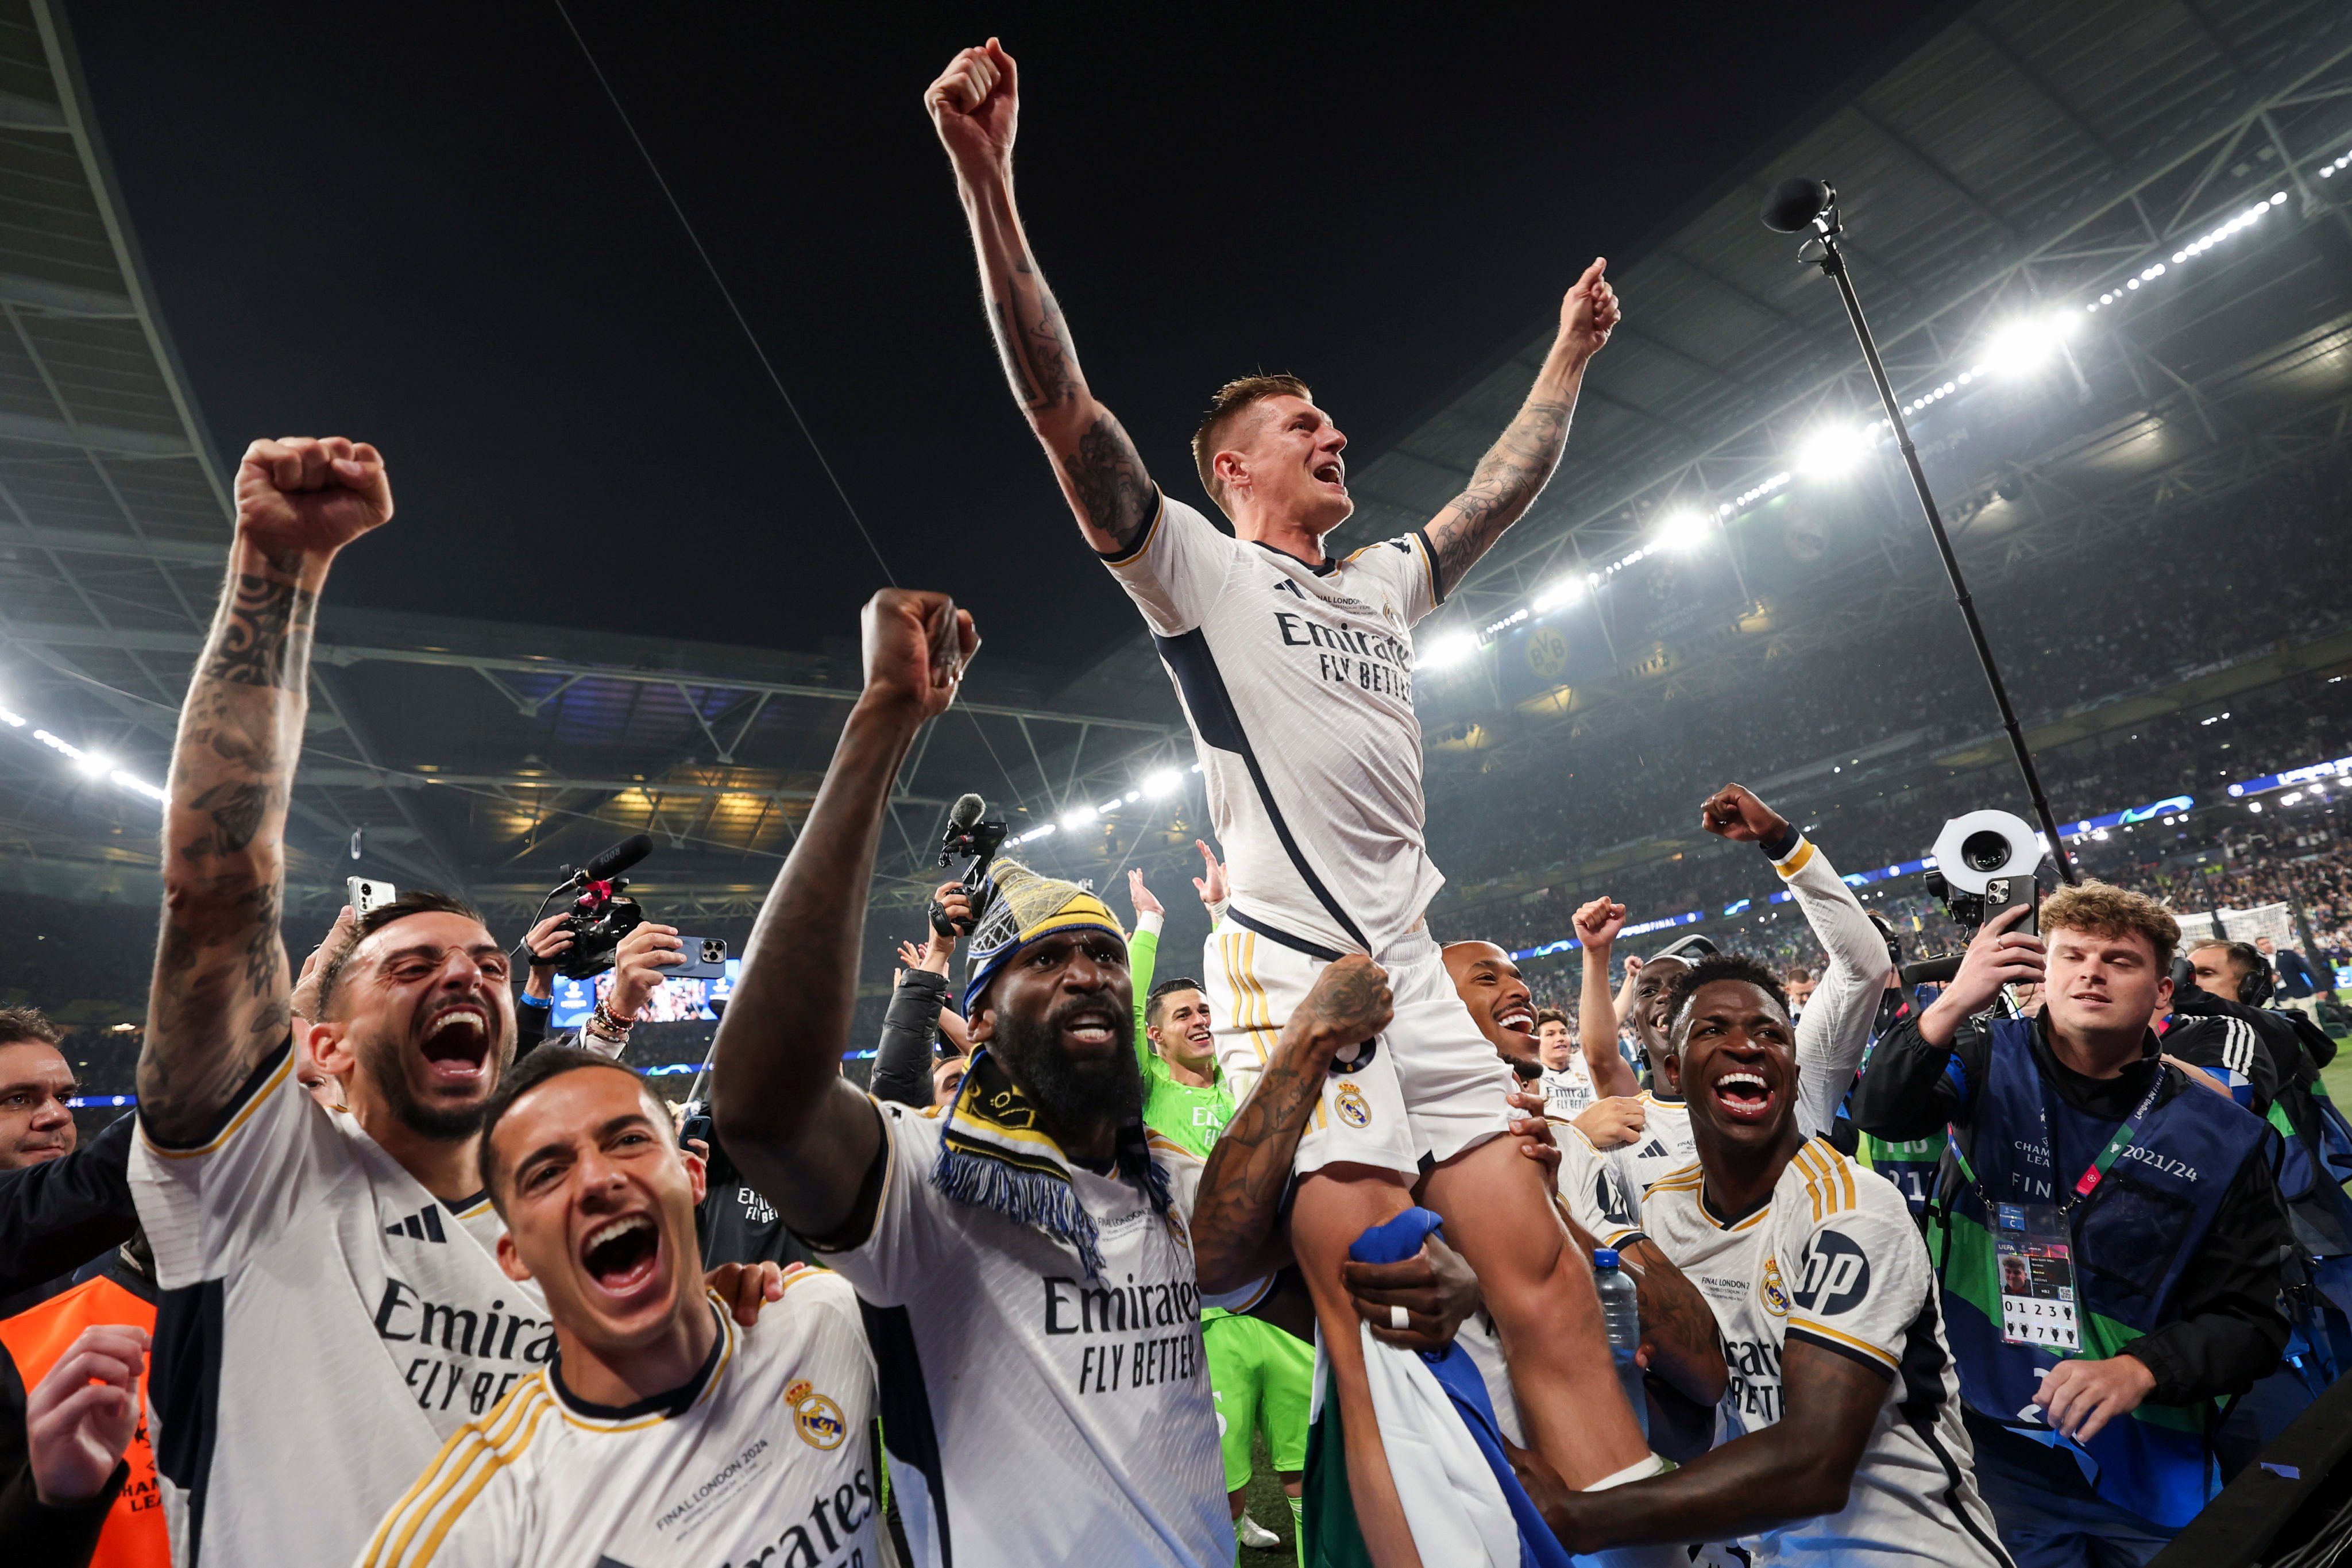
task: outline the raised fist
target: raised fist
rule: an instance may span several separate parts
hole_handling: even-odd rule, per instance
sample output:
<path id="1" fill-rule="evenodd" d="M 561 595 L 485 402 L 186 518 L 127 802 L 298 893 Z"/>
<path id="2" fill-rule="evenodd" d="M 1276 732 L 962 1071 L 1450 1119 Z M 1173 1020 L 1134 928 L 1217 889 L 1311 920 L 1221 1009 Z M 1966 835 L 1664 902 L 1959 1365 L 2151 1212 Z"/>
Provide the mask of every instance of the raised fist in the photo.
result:
<path id="1" fill-rule="evenodd" d="M 373 447 L 342 438 L 289 437 L 252 442 L 241 461 L 236 482 L 238 532 L 269 554 L 331 555 L 391 518 L 394 506 L 384 463 Z"/>
<path id="2" fill-rule="evenodd" d="M 947 594 L 886 587 L 870 599 L 860 616 L 866 697 L 910 710 L 919 721 L 937 716 L 950 704 L 968 661 L 976 654 L 980 640 L 970 613 L 957 609 Z"/>
<path id="3" fill-rule="evenodd" d="M 1566 346 L 1587 356 L 1604 347 L 1622 315 L 1619 302 L 1605 277 L 1606 258 L 1596 258 L 1564 298 L 1561 312 L 1559 338 Z"/>
<path id="4" fill-rule="evenodd" d="M 1788 836 L 1790 824 L 1742 784 L 1727 784 L 1702 805 L 1702 826 L 1710 833 L 1738 842 L 1774 842 Z"/>
<path id="5" fill-rule="evenodd" d="M 960 170 L 1008 162 L 1015 138 L 1017 113 L 1017 70 L 1014 61 L 993 37 L 984 45 L 961 50 L 926 91 L 925 102 L 941 141 Z"/>
<path id="6" fill-rule="evenodd" d="M 1601 948 L 1612 944 L 1627 921 L 1627 907 L 1604 897 L 1585 903 L 1577 910 L 1571 920 L 1580 940 L 1588 948 Z"/>

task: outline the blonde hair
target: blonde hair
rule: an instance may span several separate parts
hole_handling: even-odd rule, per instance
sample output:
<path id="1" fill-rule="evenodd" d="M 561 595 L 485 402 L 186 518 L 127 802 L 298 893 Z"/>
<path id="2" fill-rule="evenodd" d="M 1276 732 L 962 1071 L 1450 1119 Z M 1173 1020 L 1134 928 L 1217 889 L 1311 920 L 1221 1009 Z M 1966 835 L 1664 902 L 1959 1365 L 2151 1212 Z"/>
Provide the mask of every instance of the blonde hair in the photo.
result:
<path id="1" fill-rule="evenodd" d="M 2077 885 L 2061 888 L 2041 905 L 2040 924 L 2043 932 L 2063 929 L 2112 937 L 2137 934 L 2147 938 L 2154 951 L 2157 969 L 2168 970 L 2180 935 L 2179 924 L 2170 912 L 2150 897 L 2095 880 L 2087 880 Z"/>
<path id="2" fill-rule="evenodd" d="M 1213 462 L 1223 437 L 1236 417 L 1256 403 L 1279 395 L 1293 395 L 1312 402 L 1311 391 L 1301 379 L 1286 374 L 1252 375 L 1229 382 L 1217 390 L 1191 442 L 1197 471 L 1204 489 L 1222 509 L 1224 505 L 1223 486 L 1214 476 Z"/>

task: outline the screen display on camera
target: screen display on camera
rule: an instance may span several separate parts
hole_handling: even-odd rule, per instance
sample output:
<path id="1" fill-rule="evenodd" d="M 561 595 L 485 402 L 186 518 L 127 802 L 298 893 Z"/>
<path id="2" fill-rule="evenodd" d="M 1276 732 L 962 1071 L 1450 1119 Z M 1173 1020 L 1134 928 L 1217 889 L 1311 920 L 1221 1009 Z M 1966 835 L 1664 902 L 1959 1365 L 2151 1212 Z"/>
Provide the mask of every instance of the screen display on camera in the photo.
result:
<path id="1" fill-rule="evenodd" d="M 656 984 L 642 1019 L 647 1022 L 710 1021 L 718 1017 L 709 1004 L 730 998 L 740 977 L 740 958 L 727 958 L 724 975 L 706 980 L 668 980 Z M 597 1002 L 608 994 L 614 972 L 609 970 L 589 980 L 559 975 L 552 989 L 551 1027 L 577 1029 L 583 1023 Z"/>

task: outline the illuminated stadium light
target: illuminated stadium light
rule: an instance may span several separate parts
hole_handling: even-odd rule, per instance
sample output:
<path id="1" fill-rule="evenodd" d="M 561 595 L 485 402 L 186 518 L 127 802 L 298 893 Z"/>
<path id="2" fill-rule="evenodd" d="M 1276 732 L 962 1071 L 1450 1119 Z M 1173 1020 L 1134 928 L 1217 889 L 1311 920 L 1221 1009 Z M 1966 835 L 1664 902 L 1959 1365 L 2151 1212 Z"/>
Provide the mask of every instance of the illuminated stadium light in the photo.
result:
<path id="1" fill-rule="evenodd" d="M 1097 805 L 1094 809 L 1097 816 L 1107 816 L 1116 812 L 1123 803 L 1120 797 L 1113 796 L 1108 800 Z"/>
<path id="2" fill-rule="evenodd" d="M 1146 775 L 1140 782 L 1141 794 L 1154 799 L 1162 798 L 1175 791 L 1182 783 L 1182 775 L 1172 769 L 1162 769 Z"/>
<path id="3" fill-rule="evenodd" d="M 1984 355 L 1988 366 L 2005 374 L 2021 374 L 2037 370 L 2048 362 L 2063 342 L 2080 323 L 2079 314 L 2065 310 L 2037 319 L 2026 319 L 2010 322 L 1997 331 L 1988 343 Z M 1945 395 L 1940 387 L 1932 395 Z"/>
<path id="4" fill-rule="evenodd" d="M 1732 504 L 1734 510 L 1742 509 L 1789 483 L 1791 477 L 1789 472 L 1783 471 L 1769 476 L 1736 498 Z"/>
<path id="5" fill-rule="evenodd" d="M 1539 592 L 1530 605 L 1536 614 L 1542 614 L 1574 601 L 1584 594 L 1587 584 L 1584 581 L 1571 575 L 1557 579 Z"/>
<path id="6" fill-rule="evenodd" d="M 1419 650 L 1416 665 L 1423 668 L 1443 669 L 1460 664 L 1475 653 L 1479 645 L 1476 637 L 1470 633 L 1458 631 L 1438 635 Z"/>
<path id="7" fill-rule="evenodd" d="M 115 771 L 113 759 L 97 752 L 85 752 L 76 761 L 77 770 L 92 778 L 103 777 Z"/>
<path id="8" fill-rule="evenodd" d="M 1529 607 L 1523 606 L 1485 626 L 1482 636 L 1491 637 L 1499 632 L 1528 619 L 1531 612 Z"/>
<path id="9" fill-rule="evenodd" d="M 163 790 L 121 770 L 113 770 L 109 775 L 110 781 L 119 786 L 143 796 L 160 805 L 168 797 Z"/>
<path id="10" fill-rule="evenodd" d="M 1680 551 L 1694 549 L 1704 542 L 1713 521 L 1696 510 L 1678 508 L 1660 518 L 1653 546 Z"/>
<path id="11" fill-rule="evenodd" d="M 1097 808 L 1091 805 L 1082 805 L 1066 811 L 1060 818 L 1060 826 L 1073 829 L 1084 826 L 1097 820 L 1099 815 Z"/>
<path id="12" fill-rule="evenodd" d="M 1860 427 L 1842 422 L 1818 426 L 1801 440 L 1796 455 L 1796 466 L 1801 472 L 1825 477 L 1840 475 L 1851 470 L 1869 450 L 1870 439 Z"/>
<path id="13" fill-rule="evenodd" d="M 1130 790 L 1122 798 L 1123 804 L 1133 805 L 1141 798 L 1140 790 Z"/>
<path id="14" fill-rule="evenodd" d="M 1016 837 L 1013 841 L 1017 844 L 1028 844 L 1050 836 L 1056 831 L 1056 825 L 1053 823 L 1045 823 Z"/>
<path id="15" fill-rule="evenodd" d="M 32 726 L 31 738 L 68 760 L 78 772 L 93 780 L 104 780 L 157 804 L 164 803 L 167 792 L 119 767 L 114 759 L 100 752 L 87 751 L 44 728 Z M 30 721 L 10 710 L 0 706 L 0 721 L 14 729 L 26 729 Z"/>

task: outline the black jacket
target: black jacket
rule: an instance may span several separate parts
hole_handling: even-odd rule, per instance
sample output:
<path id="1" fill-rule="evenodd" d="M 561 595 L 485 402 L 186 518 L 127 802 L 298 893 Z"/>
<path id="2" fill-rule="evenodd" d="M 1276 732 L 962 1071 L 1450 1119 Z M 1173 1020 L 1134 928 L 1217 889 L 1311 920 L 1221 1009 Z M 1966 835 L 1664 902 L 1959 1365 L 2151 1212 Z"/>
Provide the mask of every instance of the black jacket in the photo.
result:
<path id="1" fill-rule="evenodd" d="M 932 1069 L 939 1013 L 948 1001 L 949 977 L 919 968 L 906 973 L 893 994 L 877 1046 L 869 1089 L 879 1100 L 927 1110 L 933 1102 Z"/>
<path id="2" fill-rule="evenodd" d="M 2279 1306 L 2284 1265 L 2293 1250 L 2291 1231 L 2268 1159 L 2252 1158 L 2237 1173 L 2200 1251 L 2180 1278 L 2178 1319 L 2133 1342 L 2126 1352 L 2147 1364 L 2157 1382 L 2148 1402 L 2175 1405 L 2244 1392 L 2276 1367 L 2290 1330 Z M 1852 1100 L 1854 1121 L 1865 1132 L 1895 1142 L 1936 1136 L 1949 1123 L 1972 1127 L 1963 1111 L 1960 1087 L 1946 1069 L 1956 1057 L 1972 1085 L 1986 1082 L 1990 1048 L 1987 1032 L 1974 1021 L 1961 1026 L 1948 1049 L 1927 1045 L 1912 1017 L 1877 1042 Z M 2158 1103 L 2180 1093 L 2206 1093 L 2173 1069 L 2147 1059 L 2114 1079 L 2085 1078 L 2056 1061 L 2039 1019 L 2030 1038 L 2036 1068 L 2067 1103 L 2088 1116 L 2118 1122 L 2129 1115 L 2147 1085 L 2147 1070 L 2163 1071 L 2168 1080 Z M 2150 1034 L 2147 1057 L 2158 1054 Z"/>
<path id="3" fill-rule="evenodd" d="M 139 1223 L 126 1173 L 136 1116 L 126 1113 L 63 1158 L 0 1173 L 0 1319 L 17 1314 L 67 1288 L 76 1269 L 128 1240 Z"/>

